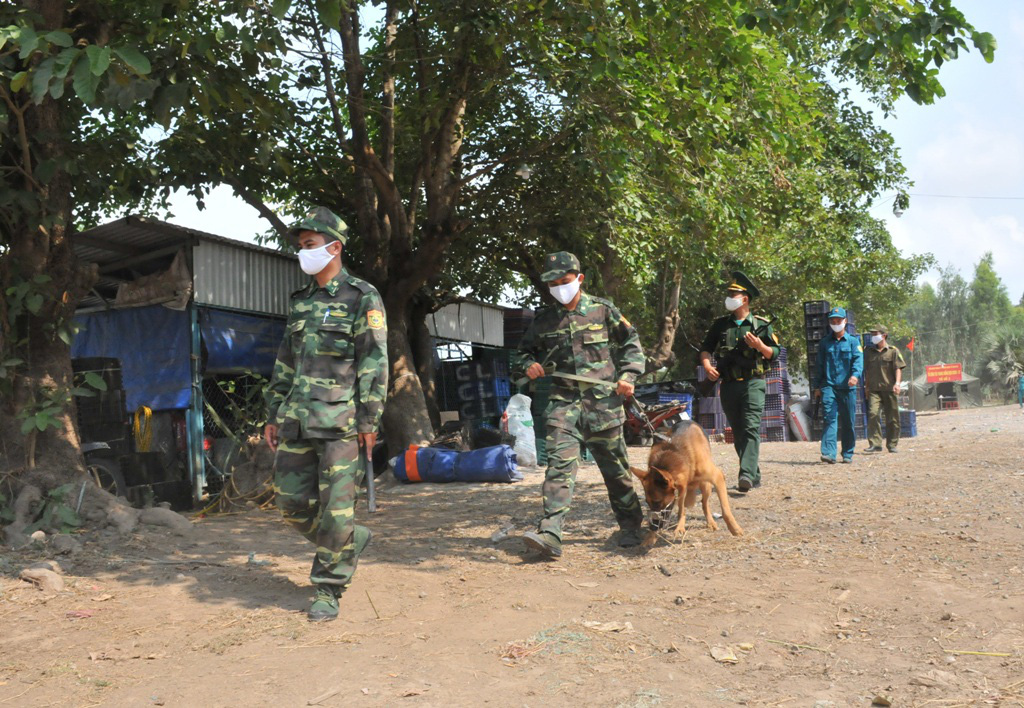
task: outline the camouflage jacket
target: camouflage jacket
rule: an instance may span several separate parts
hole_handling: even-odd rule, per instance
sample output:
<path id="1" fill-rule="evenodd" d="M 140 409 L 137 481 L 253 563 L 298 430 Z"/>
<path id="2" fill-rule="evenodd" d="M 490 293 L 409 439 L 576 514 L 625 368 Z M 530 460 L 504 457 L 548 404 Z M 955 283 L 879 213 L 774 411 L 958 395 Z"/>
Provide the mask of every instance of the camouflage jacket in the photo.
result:
<path id="1" fill-rule="evenodd" d="M 770 362 L 779 356 L 779 341 L 770 324 L 762 330 L 759 337 L 763 343 L 772 349 L 772 357 L 768 361 L 758 352 L 747 346 L 738 347 L 747 332 L 751 332 L 764 326 L 768 321 L 764 317 L 748 315 L 739 325 L 730 314 L 714 320 L 701 345 L 701 351 L 710 353 L 715 358 L 716 366 L 724 381 L 742 381 L 748 378 L 763 377 L 770 366 Z M 737 357 L 747 361 L 735 361 Z"/>
<path id="2" fill-rule="evenodd" d="M 338 439 L 376 430 L 386 397 L 388 369 L 386 324 L 382 301 L 375 287 L 343 271 L 321 288 L 314 280 L 306 287 L 292 294 L 285 338 L 279 349 L 272 377 L 266 392 L 269 422 L 279 425 L 279 434 L 285 439 L 308 438 Z"/>
<path id="3" fill-rule="evenodd" d="M 528 328 L 513 359 L 513 369 L 519 377 L 535 362 L 560 372 L 590 377 L 612 382 L 623 380 L 632 383 L 643 373 L 645 358 L 636 331 L 611 302 L 582 293 L 575 310 L 570 310 L 559 304 L 541 308 Z M 582 405 L 581 423 L 594 432 L 623 424 L 622 397 L 616 394 L 613 386 L 606 387 L 552 377 L 549 402 L 545 415 L 550 426 L 571 420 L 564 408 L 574 403 Z"/>

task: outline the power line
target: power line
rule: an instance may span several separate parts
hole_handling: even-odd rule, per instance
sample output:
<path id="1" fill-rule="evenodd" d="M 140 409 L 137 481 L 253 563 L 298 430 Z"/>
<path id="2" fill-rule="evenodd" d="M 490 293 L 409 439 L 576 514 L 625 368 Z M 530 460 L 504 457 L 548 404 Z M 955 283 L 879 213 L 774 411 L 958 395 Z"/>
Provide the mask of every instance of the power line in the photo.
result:
<path id="1" fill-rule="evenodd" d="M 979 200 L 1023 201 L 1024 201 L 1024 196 L 996 196 L 974 195 L 955 195 L 937 194 L 917 193 L 909 192 L 908 195 L 915 197 L 938 198 L 952 199 Z"/>
<path id="2" fill-rule="evenodd" d="M 946 328 L 923 332 L 914 332 L 913 337 L 918 337 L 927 334 L 929 334 L 959 330 L 986 324 L 994 324 L 1003 321 L 1002 317 L 997 319 L 987 320 L 975 322 L 959 326 Z"/>

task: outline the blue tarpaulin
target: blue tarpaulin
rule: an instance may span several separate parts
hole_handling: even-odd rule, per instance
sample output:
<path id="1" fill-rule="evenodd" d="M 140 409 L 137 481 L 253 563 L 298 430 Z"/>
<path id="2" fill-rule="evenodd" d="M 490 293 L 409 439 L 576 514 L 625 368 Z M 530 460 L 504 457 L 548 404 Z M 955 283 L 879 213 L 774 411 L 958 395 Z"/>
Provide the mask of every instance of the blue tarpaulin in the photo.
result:
<path id="1" fill-rule="evenodd" d="M 271 375 L 279 345 L 283 339 L 285 324 L 283 320 L 203 308 L 199 312 L 200 329 L 206 353 L 205 371 L 211 373 L 239 373 L 251 371 L 267 376 Z"/>
<path id="2" fill-rule="evenodd" d="M 160 305 L 114 310 L 77 315 L 76 320 L 81 329 L 72 342 L 71 357 L 112 357 L 120 360 L 128 410 L 133 411 L 143 404 L 154 410 L 183 409 L 190 405 L 190 329 L 188 312 L 171 310 Z"/>

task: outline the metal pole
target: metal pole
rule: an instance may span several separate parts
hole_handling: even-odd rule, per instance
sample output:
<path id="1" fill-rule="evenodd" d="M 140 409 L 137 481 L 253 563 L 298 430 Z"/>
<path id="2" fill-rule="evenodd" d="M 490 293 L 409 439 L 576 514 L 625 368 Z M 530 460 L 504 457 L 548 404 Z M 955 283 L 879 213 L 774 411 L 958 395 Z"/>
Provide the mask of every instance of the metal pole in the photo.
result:
<path id="1" fill-rule="evenodd" d="M 187 418 L 188 427 L 189 457 L 189 467 L 193 489 L 193 498 L 195 502 L 201 501 L 206 482 L 205 457 L 203 448 L 204 432 L 202 379 L 201 374 L 201 348 L 200 329 L 198 319 L 198 309 L 193 302 L 189 307 L 190 316 L 191 362 L 191 377 L 192 381 L 190 407 Z"/>
<path id="2" fill-rule="evenodd" d="M 374 513 L 377 511 L 375 491 L 375 482 L 372 458 L 372 449 L 366 448 L 360 453 L 363 460 L 367 486 L 367 500 L 369 513 Z"/>

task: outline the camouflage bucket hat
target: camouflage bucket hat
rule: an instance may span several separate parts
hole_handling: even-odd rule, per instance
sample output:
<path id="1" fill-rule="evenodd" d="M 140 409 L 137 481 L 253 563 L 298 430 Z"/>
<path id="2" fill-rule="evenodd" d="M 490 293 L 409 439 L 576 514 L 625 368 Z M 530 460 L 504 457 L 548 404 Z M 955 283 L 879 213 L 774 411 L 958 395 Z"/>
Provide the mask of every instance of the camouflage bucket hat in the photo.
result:
<path id="1" fill-rule="evenodd" d="M 346 243 L 348 227 L 342 219 L 325 207 L 314 207 L 303 219 L 292 226 L 288 231 L 288 236 L 295 239 L 301 231 L 312 231 L 323 234 L 327 241 L 336 240 L 344 244 Z"/>
<path id="2" fill-rule="evenodd" d="M 544 257 L 542 267 L 541 280 L 548 282 L 559 279 L 571 272 L 580 272 L 580 263 L 576 256 L 568 252 L 563 251 L 550 254 Z"/>

